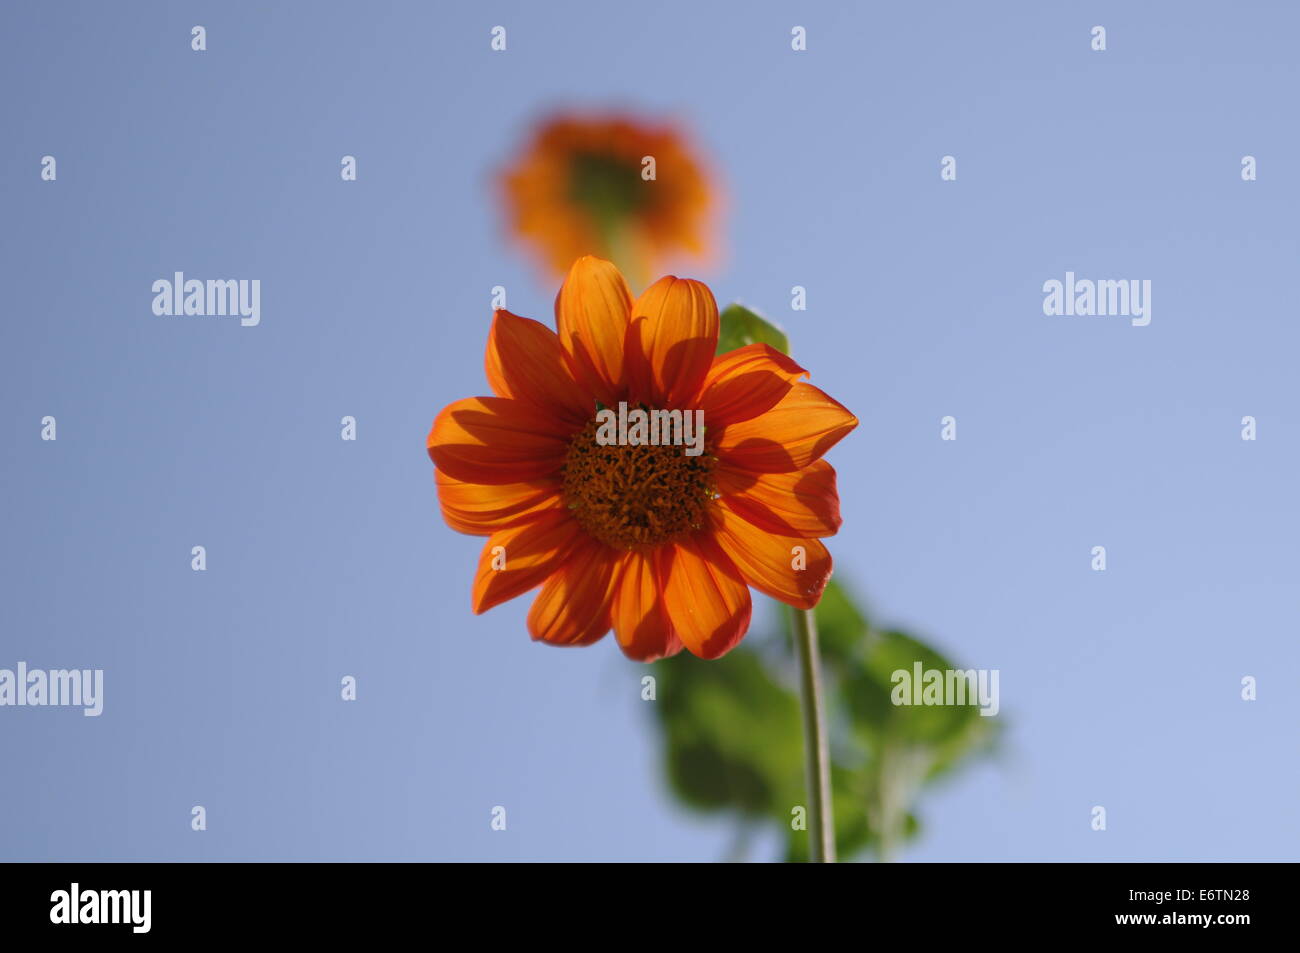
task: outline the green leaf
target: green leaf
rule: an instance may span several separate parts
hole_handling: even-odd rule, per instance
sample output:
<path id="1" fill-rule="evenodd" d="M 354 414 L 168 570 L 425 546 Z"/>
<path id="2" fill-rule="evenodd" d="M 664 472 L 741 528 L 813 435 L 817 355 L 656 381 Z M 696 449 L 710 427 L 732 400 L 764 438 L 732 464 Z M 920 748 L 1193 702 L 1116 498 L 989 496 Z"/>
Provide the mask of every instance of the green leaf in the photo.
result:
<path id="1" fill-rule="evenodd" d="M 719 661 L 703 661 L 686 653 L 655 664 L 657 700 L 654 707 L 664 734 L 668 778 L 674 793 L 685 803 L 701 810 L 733 809 L 744 815 L 770 815 L 782 805 L 787 813 L 802 789 L 802 737 L 799 705 L 796 696 L 774 679 L 756 653 L 741 646 Z"/>
<path id="2" fill-rule="evenodd" d="M 915 836 L 920 824 L 910 811 L 922 787 L 988 749 L 997 738 L 997 726 L 981 715 L 977 705 L 894 705 L 895 671 L 914 673 L 916 664 L 923 670 L 954 671 L 959 667 L 930 646 L 900 631 L 872 632 L 856 660 L 844 670 L 835 689 L 837 704 L 844 706 L 852 735 L 870 754 L 865 766 L 867 777 L 865 806 L 876 840 L 877 853 L 883 859 L 891 859 L 900 845 Z"/>
<path id="3" fill-rule="evenodd" d="M 733 303 L 723 310 L 720 316 L 720 332 L 716 354 L 723 354 L 744 346 L 758 342 L 765 343 L 785 354 L 789 354 L 789 341 L 784 331 L 755 312 L 737 303 Z"/>
<path id="4" fill-rule="evenodd" d="M 918 663 L 923 671 L 936 670 L 943 672 L 959 669 L 954 663 L 927 645 L 901 631 L 874 632 L 860 663 L 845 677 L 843 687 L 846 703 L 856 731 L 875 751 L 889 748 L 914 760 L 912 749 L 924 750 L 926 763 L 923 777 L 930 777 L 950 767 L 970 749 L 986 739 L 992 725 L 988 718 L 981 716 L 977 705 L 894 705 L 892 697 L 896 687 L 892 673 L 899 671 L 912 673 Z"/>
<path id="5" fill-rule="evenodd" d="M 923 669 L 956 670 L 957 666 L 932 647 L 904 632 L 875 630 L 849 590 L 833 580 L 816 609 L 824 668 L 836 841 L 841 860 L 869 852 L 888 859 L 920 829 L 914 806 L 923 787 L 944 773 L 970 761 L 996 738 L 996 727 L 973 706 L 894 706 L 892 672 L 921 663 Z M 717 661 L 701 661 L 687 653 L 656 663 L 657 701 L 652 707 L 660 729 L 669 784 L 677 800 L 696 809 L 731 815 L 745 831 L 763 825 L 783 839 L 783 859 L 796 862 L 808 859 L 809 832 L 792 830 L 792 807 L 807 806 L 804 774 L 802 725 L 792 646 L 785 635 L 788 611 L 783 607 L 766 629 L 757 623 L 744 644 Z"/>

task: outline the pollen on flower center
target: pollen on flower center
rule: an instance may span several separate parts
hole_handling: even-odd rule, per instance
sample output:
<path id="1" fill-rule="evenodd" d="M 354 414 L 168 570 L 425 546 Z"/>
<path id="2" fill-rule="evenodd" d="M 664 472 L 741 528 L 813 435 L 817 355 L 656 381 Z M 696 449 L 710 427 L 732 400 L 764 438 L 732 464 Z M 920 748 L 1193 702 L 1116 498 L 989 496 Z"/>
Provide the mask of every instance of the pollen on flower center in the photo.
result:
<path id="1" fill-rule="evenodd" d="M 596 440 L 597 422 L 593 420 L 571 440 L 564 468 L 563 490 L 566 503 L 581 527 L 591 536 L 611 546 L 626 549 L 661 544 L 681 538 L 703 526 L 708 502 L 715 496 L 712 480 L 713 459 L 707 451 L 699 456 L 686 456 L 681 445 L 602 445 Z"/>

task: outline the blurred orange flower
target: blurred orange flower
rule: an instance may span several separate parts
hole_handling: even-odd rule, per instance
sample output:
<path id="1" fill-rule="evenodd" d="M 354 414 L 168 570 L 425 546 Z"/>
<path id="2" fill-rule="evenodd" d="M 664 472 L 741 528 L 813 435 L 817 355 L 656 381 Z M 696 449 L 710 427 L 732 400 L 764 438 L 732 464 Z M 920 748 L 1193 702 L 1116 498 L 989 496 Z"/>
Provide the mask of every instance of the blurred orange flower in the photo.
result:
<path id="1" fill-rule="evenodd" d="M 460 399 L 439 412 L 428 438 L 443 517 L 456 531 L 487 537 L 471 591 L 475 614 L 541 586 L 527 619 L 532 638 L 558 645 L 585 645 L 600 639 L 612 627 L 625 655 L 646 662 L 687 648 L 699 657 L 718 658 L 736 645 L 747 631 L 751 613 L 749 586 L 800 609 L 815 606 L 832 572 L 831 555 L 819 539 L 833 535 L 841 524 L 834 470 L 821 456 L 858 424 L 851 412 L 802 379 L 808 373 L 786 356 L 760 342 L 715 357 L 720 319 L 712 292 L 701 282 L 664 276 L 634 301 L 622 274 L 609 262 L 586 256 L 574 263 L 555 300 L 557 334 L 539 322 L 497 310 L 487 343 L 486 372 L 494 396 Z M 623 439 L 622 418 L 662 410 L 696 422 L 693 456 L 689 444 Z M 618 440 L 611 440 L 615 407 L 621 420 Z"/>
<path id="2" fill-rule="evenodd" d="M 712 215 L 717 203 L 716 191 L 680 132 L 668 125 L 651 124 L 618 114 L 599 116 L 560 115 L 538 125 L 528 146 L 500 178 L 512 231 L 533 247 L 546 267 L 562 275 L 577 258 L 591 253 L 615 261 L 644 281 L 678 253 L 706 260 L 711 254 Z"/>

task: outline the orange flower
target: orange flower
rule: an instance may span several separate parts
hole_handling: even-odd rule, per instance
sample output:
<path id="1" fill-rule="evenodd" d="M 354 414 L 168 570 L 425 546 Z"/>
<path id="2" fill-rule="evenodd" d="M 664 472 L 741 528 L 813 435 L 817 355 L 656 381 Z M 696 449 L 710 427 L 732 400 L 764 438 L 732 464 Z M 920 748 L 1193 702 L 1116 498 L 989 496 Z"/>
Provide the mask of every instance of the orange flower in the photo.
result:
<path id="1" fill-rule="evenodd" d="M 711 291 L 701 282 L 664 276 L 634 301 L 619 271 L 609 262 L 587 256 L 575 262 L 555 301 L 557 334 L 541 323 L 498 309 L 487 344 L 486 372 L 494 396 L 457 400 L 437 415 L 428 438 L 443 516 L 453 529 L 486 538 L 471 592 L 476 614 L 541 585 L 527 620 L 533 639 L 559 645 L 589 645 L 612 628 L 625 655 L 645 662 L 687 649 L 698 656 L 716 659 L 736 645 L 747 631 L 751 613 L 749 586 L 798 608 L 813 607 L 831 575 L 832 558 L 820 539 L 836 533 L 840 520 L 834 469 L 820 457 L 858 423 L 847 409 L 802 379 L 808 373 L 786 356 L 760 342 L 715 357 L 720 319 Z M 704 421 L 703 436 L 682 445 L 651 440 L 610 441 L 613 410 L 661 411 L 666 435 L 672 410 Z"/>
<path id="2" fill-rule="evenodd" d="M 592 117 L 560 116 L 540 125 L 524 154 L 501 178 L 510 222 L 517 235 L 535 246 L 545 265 L 561 275 L 577 257 L 590 253 L 617 260 L 648 275 L 658 271 L 665 259 L 678 251 L 701 257 L 709 253 L 708 233 L 714 200 L 707 178 L 678 132 L 667 126 L 653 126 L 616 115 Z M 645 159 L 653 158 L 653 179 Z"/>

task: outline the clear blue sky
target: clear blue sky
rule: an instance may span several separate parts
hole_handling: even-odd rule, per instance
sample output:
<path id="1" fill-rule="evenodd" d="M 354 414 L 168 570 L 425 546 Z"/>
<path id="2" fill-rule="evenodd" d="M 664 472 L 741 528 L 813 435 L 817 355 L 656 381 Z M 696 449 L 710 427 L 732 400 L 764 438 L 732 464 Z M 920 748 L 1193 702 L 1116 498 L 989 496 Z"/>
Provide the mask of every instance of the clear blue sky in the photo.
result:
<path id="1" fill-rule="evenodd" d="M 664 794 L 640 674 L 609 642 L 564 652 L 529 642 L 524 599 L 473 618 L 468 590 L 479 541 L 452 533 L 439 518 L 423 438 L 444 403 L 486 390 L 481 366 L 493 285 L 506 285 L 512 310 L 548 321 L 555 291 L 504 238 L 489 178 L 546 108 L 620 104 L 684 118 L 727 182 L 726 257 L 706 278 L 722 301 L 742 299 L 786 324 L 800 362 L 863 423 L 835 452 L 846 526 L 833 544 L 839 576 L 865 595 L 877 620 L 913 629 L 967 666 L 1000 669 L 1007 753 L 924 798 L 925 834 L 904 860 L 1295 859 L 1300 832 L 1296 382 L 1297 9 L 1289 3 L 746 4 L 673 3 L 88 4 L 8 2 L 0 13 L 0 238 L 7 306 L 0 332 L 2 493 L 0 666 L 104 668 L 105 712 L 0 708 L 0 854 L 10 859 L 716 859 L 731 831 L 678 811 Z M 262 280 L 262 324 L 153 316 L 151 283 L 174 273 Z M 1041 285 L 1065 274 L 1153 281 L 1152 321 L 1043 315 Z M 508 52 L 489 52 L 493 25 L 508 27 Z M 359 679 L 358 702 L 338 700 L 344 674 Z M 339 180 L 342 155 L 358 157 L 358 182 Z M 1259 678 L 1258 701 L 1239 700 L 1242 675 Z M 492 806 L 508 807 L 508 832 L 488 829 Z M 791 286 L 807 287 L 808 311 L 789 311 Z M 790 51 L 792 25 L 808 28 L 808 52 Z M 958 181 L 939 180 L 941 156 L 957 157 Z M 357 442 L 339 440 L 341 416 L 357 417 Z M 192 805 L 208 808 L 208 831 L 190 831 Z M 958 441 L 938 439 L 943 415 L 958 418 Z M 1089 50 L 1092 25 L 1107 27 L 1107 52 Z M 1107 546 L 1108 571 L 1090 571 L 1092 546 Z M 57 157 L 58 180 L 40 181 L 41 156 Z M 39 440 L 44 415 L 58 417 L 58 441 Z M 190 51 L 193 24 L 207 27 L 207 52 Z M 190 571 L 192 546 L 207 547 L 208 571 Z M 1258 182 L 1240 180 L 1245 154 L 1258 157 Z M 1242 416 L 1258 418 L 1258 441 L 1240 440 Z M 1096 804 L 1108 808 L 1108 831 L 1088 827 Z"/>

